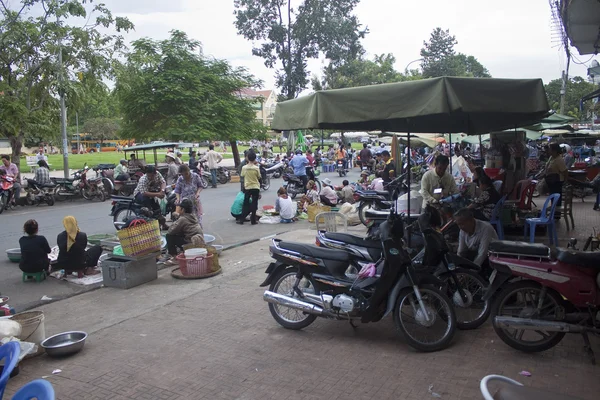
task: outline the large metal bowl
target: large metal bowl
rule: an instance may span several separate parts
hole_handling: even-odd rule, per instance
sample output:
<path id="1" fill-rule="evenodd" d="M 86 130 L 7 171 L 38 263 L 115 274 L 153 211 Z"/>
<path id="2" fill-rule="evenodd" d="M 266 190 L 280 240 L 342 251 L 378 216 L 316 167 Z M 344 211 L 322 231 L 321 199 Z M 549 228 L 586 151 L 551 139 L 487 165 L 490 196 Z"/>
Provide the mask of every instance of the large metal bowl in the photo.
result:
<path id="1" fill-rule="evenodd" d="M 21 259 L 21 249 L 19 248 L 14 248 L 6 250 L 7 256 L 10 261 L 15 263 L 19 263 Z"/>
<path id="2" fill-rule="evenodd" d="M 70 331 L 51 336 L 47 338 L 41 343 L 41 347 L 45 349 L 46 353 L 50 356 L 55 357 L 62 357 L 74 354 L 78 352 L 83 348 L 87 337 L 87 333 L 80 331 Z"/>

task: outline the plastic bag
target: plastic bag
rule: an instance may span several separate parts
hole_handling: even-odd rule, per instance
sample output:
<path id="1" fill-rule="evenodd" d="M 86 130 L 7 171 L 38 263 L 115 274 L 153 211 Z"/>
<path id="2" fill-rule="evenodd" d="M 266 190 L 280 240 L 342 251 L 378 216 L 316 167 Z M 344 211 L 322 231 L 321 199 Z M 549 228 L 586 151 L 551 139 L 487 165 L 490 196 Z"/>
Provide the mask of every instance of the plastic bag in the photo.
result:
<path id="1" fill-rule="evenodd" d="M 264 216 L 260 218 L 259 222 L 265 224 L 276 224 L 280 223 L 281 220 L 279 216 Z"/>
<path id="2" fill-rule="evenodd" d="M 166 213 L 167 202 L 166 198 L 162 198 L 161 200 L 160 198 L 159 204 L 162 216 L 163 215 L 167 214 Z"/>
<path id="3" fill-rule="evenodd" d="M 124 253 L 121 245 L 118 245 L 113 248 L 113 254 L 116 255 L 124 256 Z"/>

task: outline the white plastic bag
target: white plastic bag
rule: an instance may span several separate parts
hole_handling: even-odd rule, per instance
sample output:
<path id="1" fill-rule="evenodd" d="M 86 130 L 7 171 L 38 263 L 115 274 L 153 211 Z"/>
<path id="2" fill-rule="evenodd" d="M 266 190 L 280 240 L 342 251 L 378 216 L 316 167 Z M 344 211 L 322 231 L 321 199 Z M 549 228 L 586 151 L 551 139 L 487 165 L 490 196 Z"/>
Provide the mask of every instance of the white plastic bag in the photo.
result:
<path id="1" fill-rule="evenodd" d="M 260 223 L 267 224 L 276 224 L 280 223 L 281 220 L 279 216 L 262 216 L 259 221 Z"/>

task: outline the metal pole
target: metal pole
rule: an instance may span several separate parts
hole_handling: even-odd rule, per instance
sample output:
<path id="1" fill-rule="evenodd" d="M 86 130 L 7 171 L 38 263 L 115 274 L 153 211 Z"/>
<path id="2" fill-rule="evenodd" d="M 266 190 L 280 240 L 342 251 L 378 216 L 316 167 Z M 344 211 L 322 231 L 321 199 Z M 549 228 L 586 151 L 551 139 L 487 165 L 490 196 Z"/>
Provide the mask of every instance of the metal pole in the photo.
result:
<path id="1" fill-rule="evenodd" d="M 453 161 L 452 163 L 453 154 L 452 137 L 451 132 L 449 135 L 450 157 L 450 174 L 452 174 L 452 167 Z M 455 153 L 454 155 L 456 155 Z"/>
<path id="2" fill-rule="evenodd" d="M 77 144 L 77 154 L 79 154 L 80 146 L 80 137 L 78 129 L 78 114 L 76 111 L 76 126 Z"/>
<path id="3" fill-rule="evenodd" d="M 560 109 L 560 113 L 563 114 L 565 113 L 565 102 L 567 85 L 569 73 L 570 61 L 570 55 L 567 51 L 567 64 L 566 71 L 563 71 L 562 76 L 563 79 L 560 94 L 561 94 Z"/>
<path id="4" fill-rule="evenodd" d="M 66 109 L 64 92 L 64 88 L 61 88 L 60 93 L 60 111 L 62 144 L 63 152 L 63 168 L 64 178 L 69 178 L 69 167 L 68 158 L 69 154 L 68 147 L 68 141 L 66 127 Z M 62 51 L 61 38 L 58 39 L 59 54 L 58 54 L 60 82 L 64 83 L 62 55 Z M 59 21 L 57 16 L 57 18 L 57 24 Z"/>
<path id="5" fill-rule="evenodd" d="M 480 153 L 480 157 L 482 161 L 482 167 L 485 167 L 485 163 L 483 151 L 482 139 L 482 135 L 480 133 L 479 137 Z"/>

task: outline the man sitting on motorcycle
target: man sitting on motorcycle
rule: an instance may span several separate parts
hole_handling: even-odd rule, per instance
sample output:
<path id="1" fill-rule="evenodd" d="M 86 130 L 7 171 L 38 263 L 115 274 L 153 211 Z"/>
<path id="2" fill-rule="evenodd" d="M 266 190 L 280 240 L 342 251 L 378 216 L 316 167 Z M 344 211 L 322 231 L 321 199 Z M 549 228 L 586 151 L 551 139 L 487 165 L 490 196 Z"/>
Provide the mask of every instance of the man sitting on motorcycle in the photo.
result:
<path id="1" fill-rule="evenodd" d="M 290 164 L 294 171 L 294 175 L 300 179 L 303 183 L 303 187 L 307 187 L 306 186 L 308 182 L 308 177 L 306 173 L 306 169 L 309 165 L 309 161 L 308 161 L 307 157 L 303 156 L 302 151 L 300 150 L 296 150 L 296 155 L 291 159 Z"/>
<path id="2" fill-rule="evenodd" d="M 34 177 L 34 181 L 40 185 L 49 184 L 51 183 L 49 167 L 46 162 L 45 160 L 41 160 L 37 162 L 38 166 L 38 167 L 35 172 Z"/>
<path id="3" fill-rule="evenodd" d="M 421 182 L 421 188 L 420 192 L 423 197 L 423 203 L 422 207 L 424 208 L 428 205 L 434 205 L 439 204 L 440 199 L 459 192 L 458 191 L 454 179 L 447 171 L 449 163 L 449 157 L 442 155 L 438 155 L 435 160 L 435 168 L 428 171 L 423 175 Z"/>
<path id="4" fill-rule="evenodd" d="M 163 230 L 168 229 L 165 218 L 161 213 L 159 203 L 154 199 L 163 199 L 165 195 L 166 182 L 160 173 L 157 172 L 155 166 L 150 165 L 145 168 L 145 174 L 140 179 L 137 186 L 134 191 L 134 195 L 135 201 L 152 210 L 154 215 L 158 220 Z"/>
<path id="5" fill-rule="evenodd" d="M 126 181 L 130 179 L 128 172 L 127 164 L 127 160 L 123 159 L 121 159 L 119 165 L 116 166 L 114 170 L 114 174 L 115 180 L 120 181 Z"/>
<path id="6" fill-rule="evenodd" d="M 21 186 L 19 181 L 17 178 L 19 174 L 19 170 L 17 166 L 13 163 L 11 163 L 9 155 L 1 155 L 2 164 L 0 166 L 0 170 L 5 172 L 6 176 L 10 177 L 14 179 L 13 184 L 13 194 L 11 194 L 12 200 L 14 204 L 20 199 Z M 11 201 L 10 197 L 8 200 Z"/>
<path id="7" fill-rule="evenodd" d="M 368 144 L 367 143 L 363 143 L 363 148 L 360 152 L 359 155 L 361 164 L 361 168 L 366 167 L 373 172 L 375 164 L 375 160 L 373 159 L 371 150 L 368 148 Z"/>
<path id="8" fill-rule="evenodd" d="M 472 261 L 483 268 L 488 263 L 488 252 L 489 244 L 494 240 L 498 240 L 497 234 L 492 225 L 488 222 L 475 219 L 474 215 L 471 209 L 464 208 L 458 211 L 454 214 L 455 221 L 460 230 L 459 239 L 458 255 Z"/>
<path id="9" fill-rule="evenodd" d="M 347 162 L 346 157 L 347 159 L 347 153 L 345 149 L 343 144 L 340 144 L 339 150 L 336 153 L 337 162 L 342 161 L 343 168 L 347 168 Z"/>

